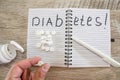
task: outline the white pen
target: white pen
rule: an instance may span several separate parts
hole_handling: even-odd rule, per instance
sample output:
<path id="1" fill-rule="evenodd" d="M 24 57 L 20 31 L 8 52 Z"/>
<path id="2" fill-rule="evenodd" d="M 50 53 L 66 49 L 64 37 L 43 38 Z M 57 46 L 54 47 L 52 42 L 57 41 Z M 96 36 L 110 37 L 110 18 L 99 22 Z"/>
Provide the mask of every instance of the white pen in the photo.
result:
<path id="1" fill-rule="evenodd" d="M 112 58 L 106 55 L 102 52 L 100 50 L 96 49 L 88 44 L 79 39 L 75 37 L 72 37 L 73 40 L 83 46 L 90 50 L 94 53 L 101 57 L 102 57 L 103 60 L 108 63 L 115 67 L 120 67 L 120 63 L 115 60 Z"/>

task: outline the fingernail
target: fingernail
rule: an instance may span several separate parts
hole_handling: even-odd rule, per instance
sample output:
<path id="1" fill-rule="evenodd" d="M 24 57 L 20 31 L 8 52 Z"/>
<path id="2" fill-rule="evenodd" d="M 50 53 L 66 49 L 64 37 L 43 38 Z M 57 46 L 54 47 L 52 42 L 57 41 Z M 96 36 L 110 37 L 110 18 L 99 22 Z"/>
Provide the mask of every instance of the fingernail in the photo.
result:
<path id="1" fill-rule="evenodd" d="M 44 64 L 46 65 L 42 66 L 42 70 L 45 72 L 47 72 L 49 70 L 50 66 L 50 64 Z"/>

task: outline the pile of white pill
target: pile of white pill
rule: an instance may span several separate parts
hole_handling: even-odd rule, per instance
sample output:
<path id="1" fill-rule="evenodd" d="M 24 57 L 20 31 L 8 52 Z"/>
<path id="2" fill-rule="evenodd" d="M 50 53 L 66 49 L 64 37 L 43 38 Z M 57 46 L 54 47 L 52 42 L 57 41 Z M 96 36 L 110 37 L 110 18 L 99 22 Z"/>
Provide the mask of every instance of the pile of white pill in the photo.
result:
<path id="1" fill-rule="evenodd" d="M 43 51 L 54 51 L 53 43 L 53 39 L 52 38 L 56 33 L 56 31 L 51 31 L 39 30 L 41 31 L 36 31 L 36 35 L 40 38 L 40 42 L 36 44 L 36 47 L 41 49 Z"/>

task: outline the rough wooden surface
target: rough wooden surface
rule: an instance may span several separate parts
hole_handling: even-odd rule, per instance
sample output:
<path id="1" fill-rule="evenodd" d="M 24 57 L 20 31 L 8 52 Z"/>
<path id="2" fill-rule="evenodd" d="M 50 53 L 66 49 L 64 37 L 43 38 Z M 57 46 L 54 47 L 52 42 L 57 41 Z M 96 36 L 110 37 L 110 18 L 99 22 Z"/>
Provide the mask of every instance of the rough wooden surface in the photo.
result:
<path id="1" fill-rule="evenodd" d="M 106 9 L 110 9 L 111 11 L 111 35 L 115 40 L 115 42 L 112 42 L 112 49 L 111 47 L 113 57 L 120 57 L 120 0 L 0 0 L 0 43 L 3 44 L 10 41 L 10 40 L 14 40 L 20 43 L 25 49 L 26 51 L 26 47 L 27 29 L 27 25 L 28 9 L 31 8 L 65 8 L 69 7 L 80 8 L 91 8 Z M 111 67 L 109 68 L 79 68 L 75 69 L 67 68 L 51 68 L 48 74 L 47 75 L 46 80 L 120 80 L 120 68 L 115 68 Z M 12 64 L 18 61 L 26 58 L 26 52 L 23 54 L 18 53 L 18 54 L 15 60 L 8 64 L 0 65 L 0 80 L 4 80 L 5 77 Z"/>

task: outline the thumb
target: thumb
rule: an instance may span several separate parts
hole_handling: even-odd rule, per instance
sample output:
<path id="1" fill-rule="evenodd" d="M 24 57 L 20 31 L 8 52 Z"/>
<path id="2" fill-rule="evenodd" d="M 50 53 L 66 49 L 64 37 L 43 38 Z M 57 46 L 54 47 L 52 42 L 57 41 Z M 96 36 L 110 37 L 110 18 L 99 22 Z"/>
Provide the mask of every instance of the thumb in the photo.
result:
<path id="1" fill-rule="evenodd" d="M 34 73 L 33 78 L 32 76 L 32 80 L 44 80 L 47 73 L 50 67 L 50 65 L 46 63 L 47 64 L 44 64 L 40 67 L 37 69 L 36 70 Z"/>

